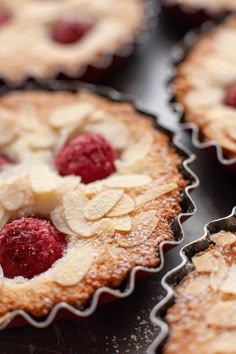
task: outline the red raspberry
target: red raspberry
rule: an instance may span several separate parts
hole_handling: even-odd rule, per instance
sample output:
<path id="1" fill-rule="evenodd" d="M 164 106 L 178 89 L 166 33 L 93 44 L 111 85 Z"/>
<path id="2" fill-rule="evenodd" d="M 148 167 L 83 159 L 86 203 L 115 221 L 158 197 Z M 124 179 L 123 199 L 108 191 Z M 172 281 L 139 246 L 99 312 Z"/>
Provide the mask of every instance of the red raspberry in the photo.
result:
<path id="1" fill-rule="evenodd" d="M 224 101 L 225 104 L 233 107 L 236 108 L 236 83 L 233 84 L 228 88 Z"/>
<path id="2" fill-rule="evenodd" d="M 4 25 L 10 20 L 11 16 L 10 12 L 7 10 L 2 8 L 1 10 L 0 8 L 0 26 Z"/>
<path id="3" fill-rule="evenodd" d="M 77 137 L 69 142 L 68 144 L 61 149 L 55 158 L 55 163 L 61 176 L 70 175 L 77 175 L 81 176 L 82 182 L 86 184 L 98 180 L 102 179 L 107 177 L 115 171 L 115 167 L 114 162 L 116 158 L 116 152 L 105 138 L 98 134 L 86 134 Z"/>
<path id="4" fill-rule="evenodd" d="M 29 279 L 49 269 L 57 259 L 61 258 L 66 245 L 65 235 L 60 232 L 48 221 L 34 218 L 20 218 L 22 219 L 17 219 L 6 225 L 0 232 L 0 263 L 3 269 L 4 275 L 9 278 L 13 278 L 16 276 L 23 276 Z"/>
<path id="5" fill-rule="evenodd" d="M 70 44 L 78 41 L 86 34 L 91 30 L 93 26 L 91 22 L 80 21 L 76 20 L 58 20 L 58 21 L 54 23 L 52 28 L 51 35 L 52 39 L 56 42 L 62 44 Z"/>
<path id="6" fill-rule="evenodd" d="M 0 156 L 0 172 L 3 170 L 6 165 L 10 164 L 10 161 L 6 158 L 2 156 Z"/>

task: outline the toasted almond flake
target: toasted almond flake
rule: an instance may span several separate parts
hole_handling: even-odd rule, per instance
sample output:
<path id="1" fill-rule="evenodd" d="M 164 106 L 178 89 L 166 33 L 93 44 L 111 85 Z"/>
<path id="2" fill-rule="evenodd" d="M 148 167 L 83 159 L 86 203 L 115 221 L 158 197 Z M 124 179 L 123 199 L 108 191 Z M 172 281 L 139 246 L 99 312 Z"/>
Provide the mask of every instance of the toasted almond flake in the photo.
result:
<path id="1" fill-rule="evenodd" d="M 191 278 L 187 280 L 184 285 L 184 294 L 185 296 L 189 296 L 190 295 L 195 296 L 199 294 L 204 292 L 209 285 L 209 276 L 205 274 L 200 274 L 195 278 Z"/>
<path id="2" fill-rule="evenodd" d="M 236 327 L 236 300 L 231 300 L 233 301 L 227 300 L 229 301 L 220 301 L 213 306 L 213 307 L 209 309 L 206 315 L 206 320 L 207 324 L 218 327 L 225 328 L 232 328 Z"/>
<path id="3" fill-rule="evenodd" d="M 148 154 L 151 149 L 153 138 L 151 135 L 145 135 L 145 136 L 141 138 L 138 142 L 132 144 L 126 149 L 122 155 L 122 160 L 126 162 L 133 162 L 139 160 L 143 160 Z"/>
<path id="4" fill-rule="evenodd" d="M 56 176 L 54 172 L 46 165 L 42 163 L 38 163 L 38 164 L 33 165 L 30 172 L 29 177 L 31 185 L 33 191 L 37 193 L 42 193 L 49 192 L 55 190 L 57 186 L 56 181 Z"/>
<path id="5" fill-rule="evenodd" d="M 234 234 L 230 232 L 222 231 L 220 232 L 215 234 L 211 236 L 211 240 L 221 247 L 225 247 L 230 246 L 236 242 L 236 238 L 235 234 Z"/>
<path id="6" fill-rule="evenodd" d="M 140 205 L 156 199 L 178 188 L 177 184 L 175 183 L 169 183 L 171 184 L 161 185 L 157 185 L 151 186 L 149 190 L 148 190 L 144 193 L 136 197 L 135 201 L 137 205 Z"/>
<path id="7" fill-rule="evenodd" d="M 220 289 L 220 291 L 226 294 L 231 294 L 236 295 L 236 266 L 234 263 L 230 268 L 229 270 L 226 278 L 221 285 L 219 289 Z"/>
<path id="8" fill-rule="evenodd" d="M 91 227 L 93 236 L 94 235 L 101 236 L 107 238 L 112 237 L 115 231 L 114 226 L 112 220 L 105 218 L 103 219 L 102 219 L 97 222 L 93 223 Z"/>
<path id="9" fill-rule="evenodd" d="M 114 188 L 134 188 L 143 186 L 148 184 L 152 181 L 151 177 L 150 177 L 146 175 L 132 174 L 129 175 L 115 176 L 107 178 L 104 182 L 104 185 Z"/>
<path id="10" fill-rule="evenodd" d="M 101 134 L 103 136 L 111 143 L 113 147 L 119 150 L 124 149 L 127 145 L 129 141 L 129 132 L 125 124 L 122 123 L 109 117 L 109 118 L 103 121 L 104 122 L 101 121 L 97 123 L 92 123 L 85 126 L 84 129 L 85 132 L 89 132 Z"/>
<path id="11" fill-rule="evenodd" d="M 7 183 L 0 186 L 0 201 L 4 208 L 8 210 L 16 210 L 23 206 L 28 199 L 28 197 L 26 189 L 24 184 L 22 180 L 19 179 L 19 180 L 14 183 L 8 184 Z"/>
<path id="12" fill-rule="evenodd" d="M 226 263 L 216 272 L 212 272 L 210 275 L 210 285 L 214 291 L 217 291 L 223 282 L 227 275 L 228 267 L 227 269 Z"/>
<path id="13" fill-rule="evenodd" d="M 143 174 L 146 170 L 147 165 L 147 161 L 144 159 L 139 159 L 141 160 L 137 160 L 130 162 L 123 161 L 119 160 L 116 160 L 115 163 L 116 169 L 119 174 Z"/>
<path id="14" fill-rule="evenodd" d="M 92 263 L 98 252 L 92 245 L 82 245 L 79 243 L 72 249 L 71 249 L 61 262 L 62 263 L 57 263 L 59 267 L 55 267 L 54 272 L 54 280 L 58 283 L 63 286 L 72 286 L 78 284 L 88 271 Z"/>
<path id="15" fill-rule="evenodd" d="M 121 198 L 118 202 L 113 208 L 113 209 L 106 214 L 107 217 L 117 217 L 125 215 L 133 211 L 135 207 L 135 203 L 133 199 L 128 195 L 127 194 L 123 194 Z"/>
<path id="16" fill-rule="evenodd" d="M 3 213 L 1 213 L 0 220 L 0 230 L 6 225 L 10 217 L 9 211 L 8 213 L 6 210 L 3 210 Z"/>
<path id="17" fill-rule="evenodd" d="M 94 111 L 94 106 L 90 103 L 86 103 L 80 102 L 82 103 L 77 103 L 63 106 L 53 111 L 50 117 L 49 121 L 51 125 L 57 128 L 61 128 L 67 126 L 77 122 L 77 126 L 83 124 L 85 118 Z"/>
<path id="18" fill-rule="evenodd" d="M 1 108 L 0 111 L 0 132 L 1 130 L 0 139 L 0 145 L 4 145 L 7 144 L 12 141 L 12 140 L 16 135 L 18 131 L 18 128 L 15 122 L 15 118 L 12 112 L 6 110 Z"/>
<path id="19" fill-rule="evenodd" d="M 24 134 L 24 138 L 29 146 L 34 149 L 43 149 L 50 148 L 53 146 L 56 139 L 56 136 L 54 132 L 53 132 L 49 129 L 45 127 L 41 127 L 34 132 L 29 132 L 29 134 Z"/>
<path id="20" fill-rule="evenodd" d="M 108 190 L 99 194 L 94 198 L 89 201 L 86 206 L 84 211 L 84 215 L 87 220 L 92 221 L 100 219 L 110 211 L 111 211 L 114 206 L 118 203 L 124 193 L 122 190 Z"/>
<path id="21" fill-rule="evenodd" d="M 115 239 L 120 246 L 123 247 L 127 248 L 136 246 L 145 242 L 151 235 L 155 229 L 158 224 L 159 219 L 160 218 L 156 216 L 156 211 L 154 210 L 148 210 L 150 211 L 143 212 L 136 215 L 134 217 L 132 220 L 132 225 L 131 232 L 127 235 L 116 235 Z"/>
<path id="22" fill-rule="evenodd" d="M 64 210 L 63 206 L 62 205 L 57 207 L 51 212 L 50 217 L 50 218 L 53 224 L 60 232 L 70 235 L 74 235 L 74 232 L 70 229 L 65 217 Z"/>
<path id="23" fill-rule="evenodd" d="M 115 229 L 115 230 L 120 231 L 130 231 L 132 226 L 131 219 L 129 216 L 124 216 L 122 217 L 118 217 L 110 219 L 112 222 Z"/>
<path id="24" fill-rule="evenodd" d="M 92 235 L 91 232 L 91 223 L 87 223 L 83 216 L 83 212 L 88 202 L 88 199 L 82 196 L 77 192 L 73 191 L 66 194 L 63 199 L 63 204 L 66 220 L 70 228 L 77 234 L 79 234 L 86 237 L 90 237 Z"/>
<path id="25" fill-rule="evenodd" d="M 219 254 L 216 255 L 209 252 L 207 252 L 199 256 L 198 255 L 193 258 L 193 263 L 198 273 L 199 272 L 204 272 L 208 273 L 215 272 L 219 271 L 225 264 L 224 258 Z"/>
<path id="26" fill-rule="evenodd" d="M 214 337 L 214 340 L 212 344 L 209 344 L 208 348 L 209 353 L 216 354 L 235 354 L 236 340 L 236 330 L 233 331 L 220 333 L 220 334 Z"/>

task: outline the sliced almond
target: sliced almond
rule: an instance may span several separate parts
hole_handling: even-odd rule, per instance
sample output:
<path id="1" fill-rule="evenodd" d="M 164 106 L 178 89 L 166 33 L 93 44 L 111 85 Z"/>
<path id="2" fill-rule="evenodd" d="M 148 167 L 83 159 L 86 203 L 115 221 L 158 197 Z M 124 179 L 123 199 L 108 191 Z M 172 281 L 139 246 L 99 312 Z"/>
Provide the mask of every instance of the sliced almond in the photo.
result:
<path id="1" fill-rule="evenodd" d="M 115 176 L 107 178 L 108 179 L 104 180 L 104 185 L 114 188 L 135 188 L 143 186 L 148 184 L 152 181 L 151 177 L 147 176 L 148 175 L 131 174 L 129 175 Z"/>
<path id="2" fill-rule="evenodd" d="M 85 118 L 94 111 L 94 106 L 90 103 L 86 103 L 80 102 L 82 103 L 77 103 L 64 106 L 62 106 L 56 110 L 52 112 L 49 121 L 51 125 L 57 128 L 61 128 L 63 127 L 68 126 L 74 123 L 78 123 L 76 125 L 83 124 Z"/>
<path id="3" fill-rule="evenodd" d="M 169 183 L 171 184 L 161 185 L 157 185 L 151 186 L 149 190 L 148 190 L 144 193 L 136 197 L 135 201 L 137 205 L 140 205 L 156 199 L 178 188 L 177 184 L 173 183 Z"/>
<path id="4" fill-rule="evenodd" d="M 0 188 L 0 201 L 4 208 L 11 211 L 16 210 L 23 206 L 27 201 L 29 197 L 29 193 L 27 193 L 27 189 L 24 184 L 23 182 L 24 181 L 19 179 L 19 180 L 14 183 L 8 184 L 3 184 Z"/>
<path id="5" fill-rule="evenodd" d="M 209 276 L 205 274 L 200 274 L 196 277 L 190 278 L 184 283 L 184 295 L 187 296 L 191 295 L 194 296 L 198 295 L 206 290 L 209 285 Z"/>
<path id="6" fill-rule="evenodd" d="M 123 194 L 121 198 L 118 202 L 113 208 L 113 209 L 106 214 L 107 217 L 119 217 L 127 214 L 133 211 L 135 207 L 135 203 L 133 199 L 128 195 L 127 194 Z"/>
<path id="7" fill-rule="evenodd" d="M 33 165 L 30 172 L 29 177 L 31 185 L 33 191 L 37 193 L 42 193 L 49 192 L 55 190 L 57 186 L 56 181 L 56 176 L 54 172 L 46 165 L 42 163 L 38 163 L 38 164 Z"/>
<path id="8" fill-rule="evenodd" d="M 122 217 L 118 217 L 110 219 L 116 231 L 122 231 L 127 232 L 131 230 L 132 223 L 131 222 L 131 218 L 128 216 L 124 216 Z"/>
<path id="9" fill-rule="evenodd" d="M 10 218 L 10 216 L 9 212 L 8 212 L 2 208 L 0 208 L 1 209 L 0 214 L 1 212 L 0 221 L 0 230 L 5 226 Z"/>
<path id="10" fill-rule="evenodd" d="M 230 232 L 222 231 L 220 232 L 215 234 L 211 236 L 211 240 L 217 244 L 218 245 L 222 247 L 230 246 L 236 242 L 236 238 L 235 234 L 234 234 Z"/>
<path id="11" fill-rule="evenodd" d="M 92 263 L 98 252 L 92 245 L 83 245 L 77 244 L 73 249 L 69 251 L 62 261 L 62 262 L 57 265 L 54 270 L 54 280 L 58 283 L 63 286 L 72 286 L 78 284 L 82 279 L 88 271 Z"/>
<path id="12" fill-rule="evenodd" d="M 234 263 L 230 268 L 229 270 L 226 278 L 221 285 L 219 289 L 220 289 L 220 291 L 226 294 L 236 295 L 236 266 Z"/>
<path id="13" fill-rule="evenodd" d="M 100 220 L 99 221 L 94 223 L 91 225 L 92 235 L 102 236 L 103 237 L 107 238 L 112 237 L 115 231 L 114 225 L 112 221 L 112 220 L 105 218 Z"/>
<path id="14" fill-rule="evenodd" d="M 14 118 L 13 113 L 4 109 L 0 109 L 0 132 L 1 130 L 0 139 L 0 145 L 4 145 L 7 144 L 12 141 L 12 139 L 16 136 L 18 129 L 17 125 Z"/>
<path id="15" fill-rule="evenodd" d="M 216 272 L 212 272 L 210 275 L 210 285 L 214 291 L 217 291 L 220 287 L 227 275 L 228 269 L 225 262 L 224 266 L 223 264 L 220 269 Z"/>
<path id="16" fill-rule="evenodd" d="M 118 121 L 111 118 L 105 120 L 98 123 L 91 123 L 85 126 L 84 129 L 85 132 L 91 132 L 100 134 L 106 138 L 112 145 L 115 148 L 119 150 L 124 148 L 128 145 L 129 139 L 129 131 L 125 125 L 121 122 Z"/>
<path id="17" fill-rule="evenodd" d="M 207 324 L 218 327 L 225 328 L 235 328 L 236 326 L 236 300 L 231 300 L 233 301 L 228 300 L 230 301 L 220 301 L 213 306 L 213 307 L 209 309 L 206 315 L 206 320 Z"/>
<path id="18" fill-rule="evenodd" d="M 122 160 L 128 162 L 133 162 L 139 160 L 143 160 L 147 155 L 151 149 L 153 138 L 151 135 L 145 135 L 145 136 L 141 138 L 138 142 L 132 144 L 123 152 L 122 156 Z"/>
<path id="19" fill-rule="evenodd" d="M 100 219 L 110 211 L 111 211 L 114 206 L 118 203 L 124 193 L 122 190 L 108 190 L 99 194 L 88 202 L 84 210 L 84 215 L 87 220 L 91 221 L 98 220 Z"/>
<path id="20" fill-rule="evenodd" d="M 198 273 L 199 272 L 204 272 L 208 273 L 215 272 L 219 271 L 225 264 L 224 258 L 219 254 L 216 255 L 210 252 L 207 252 L 199 256 L 198 255 L 193 258 L 193 263 Z"/>
<path id="21" fill-rule="evenodd" d="M 210 352 L 208 353 L 217 354 L 235 354 L 236 340 L 236 330 L 233 331 L 220 333 L 216 336 L 215 335 L 214 340 L 212 344 L 209 344 L 207 350 Z"/>
<path id="22" fill-rule="evenodd" d="M 131 232 L 127 235 L 118 235 L 114 238 L 120 246 L 123 247 L 127 248 L 136 246 L 141 244 L 145 242 L 151 235 L 155 229 L 158 224 L 159 219 L 156 215 L 156 211 L 154 210 L 148 210 L 150 211 L 143 212 L 136 215 L 135 216 L 132 220 L 132 225 Z"/>
<path id="23" fill-rule="evenodd" d="M 144 159 L 141 159 L 130 162 L 123 161 L 119 160 L 116 160 L 115 163 L 116 169 L 119 174 L 143 174 L 146 170 L 147 165 L 147 161 Z"/>
<path id="24" fill-rule="evenodd" d="M 53 224 L 60 232 L 70 235 L 74 235 L 74 232 L 70 229 L 65 217 L 64 210 L 63 206 L 62 205 L 57 207 L 51 212 L 50 217 L 50 218 Z"/>
<path id="25" fill-rule="evenodd" d="M 30 147 L 34 149 L 43 149 L 50 148 L 53 146 L 56 139 L 56 136 L 54 132 L 47 128 L 43 126 L 39 126 L 41 127 L 32 133 L 31 131 L 30 133 L 26 135 L 25 133 L 24 138 L 27 142 Z"/>

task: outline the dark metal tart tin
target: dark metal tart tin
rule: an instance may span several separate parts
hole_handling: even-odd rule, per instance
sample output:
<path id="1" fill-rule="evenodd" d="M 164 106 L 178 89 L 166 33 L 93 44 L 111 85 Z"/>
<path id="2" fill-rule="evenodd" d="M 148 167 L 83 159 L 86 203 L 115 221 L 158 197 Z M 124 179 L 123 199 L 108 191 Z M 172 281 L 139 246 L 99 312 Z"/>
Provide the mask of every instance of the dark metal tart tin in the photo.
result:
<path id="1" fill-rule="evenodd" d="M 216 11 L 211 10 L 207 5 L 207 4 L 199 6 L 194 6 L 188 5 L 181 3 L 177 0 L 173 1 L 165 0 L 161 0 L 162 9 L 168 19 L 170 19 L 173 25 L 177 25 L 182 28 L 186 30 L 200 25 L 206 21 L 217 21 L 233 11 L 229 9 L 225 8 L 224 10 Z"/>
<path id="2" fill-rule="evenodd" d="M 212 243 L 210 236 L 222 230 L 236 233 L 236 206 L 233 210 L 229 216 L 209 222 L 204 228 L 205 233 L 203 237 L 185 246 L 180 252 L 182 263 L 178 266 L 166 274 L 162 279 L 161 285 L 165 292 L 161 301 L 155 307 L 152 311 L 150 317 L 151 321 L 158 327 L 159 333 L 157 337 L 150 347 L 150 354 L 156 353 L 161 354 L 163 346 L 168 338 L 169 332 L 168 326 L 164 320 L 167 310 L 172 306 L 175 301 L 175 289 L 176 287 L 192 269 L 191 267 L 192 259 L 197 253 L 206 250 Z"/>
<path id="3" fill-rule="evenodd" d="M 186 122 L 185 117 L 185 112 L 183 106 L 177 101 L 175 89 L 173 83 L 177 75 L 177 66 L 184 61 L 188 54 L 198 41 L 201 36 L 206 34 L 210 32 L 214 28 L 214 24 L 211 22 L 206 22 L 201 26 L 197 29 L 188 32 L 180 42 L 172 48 L 171 54 L 170 65 L 167 82 L 168 95 L 168 99 L 171 106 L 180 124 L 180 126 L 183 130 L 188 131 L 191 135 L 192 144 L 198 149 L 208 152 L 224 166 L 230 170 L 236 173 L 236 157 L 230 159 L 225 157 L 222 147 L 217 143 L 213 141 L 204 141 L 201 133 L 198 127 L 195 123 Z"/>
<path id="4" fill-rule="evenodd" d="M 93 62 L 85 65 L 72 75 L 63 69 L 57 68 L 52 72 L 50 76 L 41 80 L 46 82 L 49 80 L 75 80 L 79 80 L 91 83 L 97 83 L 104 80 L 120 68 L 125 61 L 127 59 L 133 54 L 136 48 L 144 43 L 157 23 L 159 12 L 159 6 L 151 0 L 143 0 L 144 15 L 143 22 L 140 28 L 136 32 L 132 38 L 128 38 L 121 46 L 114 51 L 109 51 L 106 55 L 102 55 Z M 37 81 L 41 79 L 36 76 L 31 76 L 26 74 L 25 77 L 18 81 L 17 84 L 22 84 L 31 81 Z M 15 82 L 10 80 L 0 72 L 0 86 L 15 84 Z"/>
<path id="5" fill-rule="evenodd" d="M 47 317 L 40 319 L 36 318 L 24 311 L 20 309 L 13 311 L 0 325 L 0 329 L 27 324 L 29 324 L 37 328 L 44 328 L 48 326 L 55 320 L 59 318 L 71 317 L 88 317 L 95 311 L 98 305 L 103 304 L 118 299 L 126 298 L 134 291 L 136 280 L 139 280 L 146 276 L 160 272 L 163 268 L 164 264 L 164 254 L 167 250 L 180 244 L 184 238 L 184 233 L 181 224 L 196 212 L 196 207 L 189 193 L 199 185 L 199 180 L 189 167 L 189 164 L 195 160 L 195 156 L 184 147 L 178 140 L 176 135 L 159 124 L 156 116 L 141 109 L 138 104 L 134 103 L 131 97 L 122 94 L 112 89 L 107 87 L 77 82 L 52 80 L 46 84 L 43 82 L 29 82 L 16 86 L 6 86 L 0 87 L 0 96 L 15 90 L 25 91 L 30 90 L 42 90 L 53 91 L 66 90 L 71 92 L 75 92 L 81 89 L 86 90 L 109 99 L 116 102 L 124 102 L 131 103 L 138 112 L 147 116 L 154 121 L 157 129 L 163 131 L 170 139 L 170 144 L 184 159 L 180 167 L 180 172 L 189 182 L 182 193 L 180 202 L 182 211 L 173 221 L 171 225 L 173 232 L 174 240 L 166 241 L 162 243 L 157 251 L 160 258 L 160 262 L 158 266 L 153 268 L 149 268 L 141 266 L 137 266 L 132 269 L 127 277 L 117 289 L 104 287 L 98 289 L 90 300 L 83 309 L 79 309 L 65 302 L 61 302 L 54 306 Z"/>

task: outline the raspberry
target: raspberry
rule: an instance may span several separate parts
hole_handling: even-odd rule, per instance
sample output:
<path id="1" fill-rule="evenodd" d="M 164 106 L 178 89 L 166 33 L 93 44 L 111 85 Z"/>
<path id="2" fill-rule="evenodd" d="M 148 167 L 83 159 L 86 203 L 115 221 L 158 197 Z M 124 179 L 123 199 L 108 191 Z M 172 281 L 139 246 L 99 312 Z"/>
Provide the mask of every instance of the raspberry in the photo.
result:
<path id="1" fill-rule="evenodd" d="M 82 177 L 82 182 L 86 184 L 98 180 L 102 179 L 107 177 L 115 171 L 115 167 L 114 162 L 116 158 L 116 152 L 105 138 L 98 134 L 84 134 L 72 140 L 65 146 L 61 149 L 55 158 L 55 163 L 61 176 L 70 175 L 78 175 Z"/>
<path id="2" fill-rule="evenodd" d="M 4 275 L 9 278 L 13 278 L 16 276 L 22 276 L 29 279 L 49 269 L 57 259 L 61 258 L 66 245 L 65 235 L 55 229 L 51 223 L 45 220 L 34 218 L 20 218 L 22 219 L 17 219 L 6 225 L 0 232 L 0 263 L 3 269 Z"/>
<path id="3" fill-rule="evenodd" d="M 0 26 L 5 25 L 10 19 L 11 15 L 9 11 L 5 9 L 1 8 L 3 9 L 0 9 Z"/>
<path id="4" fill-rule="evenodd" d="M 225 97 L 224 102 L 225 104 L 233 107 L 236 108 L 236 83 L 233 84 L 229 87 Z"/>
<path id="5" fill-rule="evenodd" d="M 52 39 L 56 42 L 62 44 L 70 44 L 79 41 L 86 34 L 91 30 L 93 26 L 91 22 L 80 21 L 72 20 L 58 20 L 58 21 L 54 23 L 52 28 L 51 35 Z"/>
<path id="6" fill-rule="evenodd" d="M 0 156 L 0 172 L 3 170 L 6 165 L 10 164 L 10 161 L 6 158 L 2 156 Z"/>

